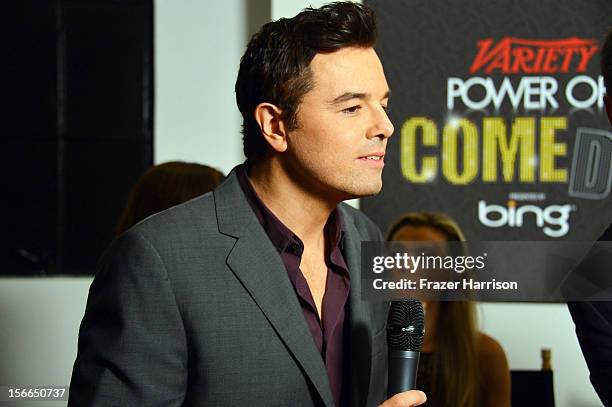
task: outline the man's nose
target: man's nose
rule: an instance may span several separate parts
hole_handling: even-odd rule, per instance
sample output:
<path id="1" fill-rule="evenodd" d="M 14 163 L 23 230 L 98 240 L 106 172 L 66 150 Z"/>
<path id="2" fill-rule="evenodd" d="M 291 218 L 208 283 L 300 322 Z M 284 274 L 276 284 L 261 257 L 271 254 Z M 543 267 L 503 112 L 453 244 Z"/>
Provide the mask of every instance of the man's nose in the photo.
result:
<path id="1" fill-rule="evenodd" d="M 368 134 L 368 138 L 372 138 L 377 137 L 384 139 L 388 138 L 392 135 L 394 131 L 394 127 L 389 118 L 385 110 L 381 107 L 382 108 L 376 110 L 373 116 L 373 122 Z"/>

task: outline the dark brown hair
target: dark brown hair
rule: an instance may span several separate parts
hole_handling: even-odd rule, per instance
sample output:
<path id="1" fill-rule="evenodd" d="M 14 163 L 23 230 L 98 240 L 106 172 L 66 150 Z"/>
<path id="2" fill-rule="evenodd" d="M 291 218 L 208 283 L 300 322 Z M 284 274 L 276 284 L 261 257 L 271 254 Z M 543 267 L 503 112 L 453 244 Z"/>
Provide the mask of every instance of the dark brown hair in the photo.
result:
<path id="1" fill-rule="evenodd" d="M 612 29 L 608 34 L 601 51 L 601 71 L 603 76 L 607 94 L 612 98 Z"/>
<path id="2" fill-rule="evenodd" d="M 367 7 L 353 2 L 334 2 L 317 9 L 307 8 L 292 18 L 284 18 L 265 24 L 251 39 L 241 60 L 235 90 L 238 107 L 243 117 L 243 143 L 244 153 L 248 160 L 253 162 L 264 156 L 267 150 L 267 145 L 254 118 L 254 111 L 257 105 L 266 102 L 273 104 L 280 108 L 289 130 L 298 128 L 296 115 L 302 96 L 312 89 L 312 73 L 309 66 L 316 53 L 330 53 L 342 48 L 352 46 L 369 47 L 373 46 L 376 36 L 375 16 L 373 11 Z"/>
<path id="3" fill-rule="evenodd" d="M 116 229 L 116 235 L 119 235 L 141 220 L 151 215 L 211 191 L 225 179 L 225 175 L 219 171 L 208 166 L 194 163 L 178 162 L 168 162 L 150 167 L 138 180 L 130 192 L 126 206 L 123 211 Z"/>

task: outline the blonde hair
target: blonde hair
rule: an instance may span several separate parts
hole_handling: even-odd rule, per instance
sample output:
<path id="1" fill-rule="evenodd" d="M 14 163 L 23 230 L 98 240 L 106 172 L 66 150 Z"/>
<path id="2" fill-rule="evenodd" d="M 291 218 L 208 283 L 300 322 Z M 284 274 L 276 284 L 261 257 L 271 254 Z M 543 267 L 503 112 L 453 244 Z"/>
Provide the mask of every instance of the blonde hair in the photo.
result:
<path id="1" fill-rule="evenodd" d="M 478 354 L 478 341 L 479 337 L 475 305 L 473 301 L 442 301 L 440 305 L 437 321 L 437 334 L 435 340 L 435 350 L 433 354 L 432 393 L 430 399 L 435 400 L 436 405 L 459 407 L 474 407 L 478 405 L 480 377 Z M 405 214 L 395 221 L 387 233 L 387 240 L 391 240 L 403 227 L 428 227 L 440 232 L 450 241 L 465 242 L 465 236 L 455 221 L 447 215 L 440 213 L 415 212 Z M 465 246 L 461 246 L 461 251 L 466 252 Z"/>

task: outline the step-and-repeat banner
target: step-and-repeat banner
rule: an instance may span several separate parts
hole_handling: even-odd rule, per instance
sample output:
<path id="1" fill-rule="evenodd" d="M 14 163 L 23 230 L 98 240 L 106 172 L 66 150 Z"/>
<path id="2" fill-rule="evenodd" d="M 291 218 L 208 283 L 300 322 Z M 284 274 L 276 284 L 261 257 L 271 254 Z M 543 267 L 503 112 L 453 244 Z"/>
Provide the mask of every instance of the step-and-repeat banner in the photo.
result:
<path id="1" fill-rule="evenodd" d="M 383 63 L 391 91 L 390 116 L 396 130 L 388 145 L 383 179 L 384 188 L 378 196 L 361 200 L 361 207 L 384 231 L 401 214 L 412 211 L 443 212 L 456 219 L 469 240 L 595 240 L 612 220 L 612 135 L 602 100 L 605 90 L 600 71 L 600 48 L 605 35 L 612 27 L 612 2 L 608 0 L 500 1 L 481 0 L 461 1 L 424 0 L 398 1 L 381 0 L 364 2 L 377 11 L 379 35 L 376 49 Z"/>

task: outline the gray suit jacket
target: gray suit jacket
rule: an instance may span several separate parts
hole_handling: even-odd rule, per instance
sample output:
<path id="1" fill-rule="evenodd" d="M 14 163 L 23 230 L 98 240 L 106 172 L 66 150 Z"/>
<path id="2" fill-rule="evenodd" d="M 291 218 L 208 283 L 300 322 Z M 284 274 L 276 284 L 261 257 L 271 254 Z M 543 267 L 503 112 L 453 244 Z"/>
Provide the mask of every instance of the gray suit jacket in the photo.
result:
<path id="1" fill-rule="evenodd" d="M 103 257 L 91 288 L 79 335 L 78 355 L 73 366 L 69 406 L 191 406 L 195 405 L 260 406 L 334 406 L 333 399 L 323 360 L 316 347 L 281 259 L 247 202 L 233 171 L 226 181 L 213 192 L 148 218 L 131 229 L 113 243 Z M 344 203 L 339 206 L 345 226 L 345 254 L 351 278 L 346 330 L 351 345 L 344 351 L 346 360 L 344 390 L 347 405 L 370 406 L 383 401 L 386 389 L 386 360 L 385 327 L 387 304 L 360 301 L 360 241 L 382 239 L 380 231 L 367 217 Z"/>

